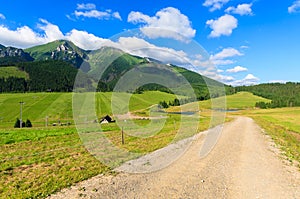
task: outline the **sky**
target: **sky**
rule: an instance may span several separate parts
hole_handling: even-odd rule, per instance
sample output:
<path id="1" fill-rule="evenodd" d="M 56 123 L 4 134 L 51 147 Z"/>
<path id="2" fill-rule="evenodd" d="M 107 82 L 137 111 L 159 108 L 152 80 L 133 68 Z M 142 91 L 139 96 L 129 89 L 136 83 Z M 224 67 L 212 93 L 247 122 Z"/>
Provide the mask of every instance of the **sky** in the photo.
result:
<path id="1" fill-rule="evenodd" d="M 280 0 L 276 1 L 266 0 L 192 0 L 185 1 L 179 0 L 74 0 L 70 1 L 46 0 L 40 1 L 0 0 L 0 44 L 24 49 L 33 46 L 43 44 L 60 39 L 68 39 L 83 49 L 90 50 L 97 49 L 104 45 L 110 45 L 139 56 L 152 57 L 166 62 L 188 67 L 189 64 L 194 66 L 193 70 L 217 80 L 235 86 L 274 82 L 285 82 L 289 81 L 300 82 L 300 0 Z"/>

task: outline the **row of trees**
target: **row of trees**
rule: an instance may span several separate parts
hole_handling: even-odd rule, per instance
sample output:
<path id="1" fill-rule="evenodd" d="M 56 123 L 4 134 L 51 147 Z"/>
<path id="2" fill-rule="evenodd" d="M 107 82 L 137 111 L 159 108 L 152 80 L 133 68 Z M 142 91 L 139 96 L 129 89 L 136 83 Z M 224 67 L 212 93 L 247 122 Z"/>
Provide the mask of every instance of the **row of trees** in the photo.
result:
<path id="1" fill-rule="evenodd" d="M 285 107 L 289 107 L 300 106 L 300 83 L 297 83 L 290 82 L 283 84 L 279 83 L 259 84 L 261 85 L 247 86 L 237 87 L 236 90 L 239 91 L 247 91 L 259 96 L 272 100 L 270 103 L 260 102 L 256 103 L 256 107 L 263 108 L 270 108 Z"/>
<path id="2" fill-rule="evenodd" d="M 159 104 L 162 108 L 167 108 L 171 106 L 178 106 L 192 102 L 196 101 L 196 99 L 190 98 L 184 98 L 179 100 L 179 99 L 176 98 L 172 101 L 167 102 L 164 100 L 165 101 L 160 101 Z"/>
<path id="3" fill-rule="evenodd" d="M 22 127 L 24 127 L 31 128 L 32 126 L 32 124 L 30 120 L 28 119 L 27 118 L 26 122 L 22 121 Z M 17 118 L 15 124 L 14 123 L 14 128 L 20 128 L 20 124 L 21 122 L 19 118 Z"/>

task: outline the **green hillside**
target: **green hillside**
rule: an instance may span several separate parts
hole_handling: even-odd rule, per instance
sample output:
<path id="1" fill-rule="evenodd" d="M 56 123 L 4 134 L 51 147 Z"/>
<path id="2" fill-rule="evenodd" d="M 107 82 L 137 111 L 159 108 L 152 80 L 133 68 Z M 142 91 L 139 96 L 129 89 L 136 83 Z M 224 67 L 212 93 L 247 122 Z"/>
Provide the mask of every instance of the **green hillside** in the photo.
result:
<path id="1" fill-rule="evenodd" d="M 247 86 L 237 87 L 236 90 L 239 91 L 247 91 L 259 96 L 272 100 L 268 103 L 263 102 L 259 103 L 258 102 L 256 106 L 262 108 L 270 108 L 287 107 L 291 107 L 300 106 L 300 83 L 286 82 L 288 83 L 272 83 L 255 85 L 251 86 Z"/>
<path id="2" fill-rule="evenodd" d="M 0 67 L 0 78 L 5 78 L 5 79 L 9 77 L 14 77 L 28 79 L 29 77 L 29 76 L 26 72 L 21 70 L 18 68 L 14 66 L 10 66 L 6 67 Z"/>
<path id="3" fill-rule="evenodd" d="M 20 106 L 19 102 L 21 101 L 25 102 L 23 109 L 23 119 L 30 119 L 34 126 L 44 126 L 46 116 L 48 116 L 49 122 L 56 122 L 60 119 L 62 122 L 71 121 L 72 119 L 72 93 L 25 93 L 20 94 L 0 94 L 0 127 L 13 127 L 16 118 L 20 117 Z M 174 100 L 175 96 L 171 94 L 155 91 L 150 91 L 142 94 L 133 94 L 130 101 L 130 111 L 134 111 L 146 108 L 154 104 L 158 104 L 161 100 Z M 97 110 L 96 111 L 99 118 L 108 114 L 111 114 L 111 99 L 112 93 L 108 92 L 106 93 L 96 93 Z M 129 95 L 131 94 L 125 93 L 119 95 Z"/>
<path id="4" fill-rule="evenodd" d="M 214 104 L 216 104 L 216 107 L 212 107 L 211 99 L 198 102 L 195 102 L 184 105 L 188 109 L 192 111 L 195 106 L 196 108 L 197 103 L 199 103 L 200 110 L 201 109 L 214 109 L 225 108 L 229 110 L 232 109 L 236 110 L 237 109 L 251 109 L 255 108 L 255 104 L 258 102 L 262 101 L 267 103 L 271 101 L 270 100 L 251 94 L 253 93 L 247 92 L 239 92 L 237 93 L 232 95 L 228 95 L 224 97 L 214 98 Z M 224 104 L 225 101 L 226 107 L 223 106 Z M 175 107 L 176 110 L 179 107 Z"/>

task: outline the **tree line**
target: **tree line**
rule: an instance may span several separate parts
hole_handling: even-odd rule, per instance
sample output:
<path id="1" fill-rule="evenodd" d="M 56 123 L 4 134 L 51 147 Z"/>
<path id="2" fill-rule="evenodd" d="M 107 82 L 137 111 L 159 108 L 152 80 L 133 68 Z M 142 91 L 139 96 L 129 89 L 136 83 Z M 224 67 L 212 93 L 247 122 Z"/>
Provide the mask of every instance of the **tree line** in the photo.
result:
<path id="1" fill-rule="evenodd" d="M 288 82 L 284 84 L 282 83 L 270 83 L 257 85 L 236 87 L 237 92 L 238 91 L 245 91 L 253 93 L 255 95 L 263 97 L 271 100 L 271 103 L 259 102 L 256 103 L 256 107 L 263 108 L 272 108 L 287 107 L 291 107 L 300 106 L 300 83 L 298 83 Z"/>

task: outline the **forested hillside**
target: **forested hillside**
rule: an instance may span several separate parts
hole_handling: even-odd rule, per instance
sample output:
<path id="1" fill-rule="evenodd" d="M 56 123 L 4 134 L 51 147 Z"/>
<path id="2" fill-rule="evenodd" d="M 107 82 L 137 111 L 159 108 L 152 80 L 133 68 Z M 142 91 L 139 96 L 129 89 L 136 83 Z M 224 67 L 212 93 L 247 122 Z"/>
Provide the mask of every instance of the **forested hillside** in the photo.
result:
<path id="1" fill-rule="evenodd" d="M 273 83 L 263 84 L 251 86 L 247 86 L 237 87 L 236 90 L 239 91 L 246 91 L 251 92 L 256 95 L 272 100 L 272 102 L 271 103 L 259 102 L 256 104 L 257 107 L 264 108 L 289 107 L 300 106 L 300 83 L 297 83 L 289 82 L 284 84 L 278 83 Z"/>
<path id="2" fill-rule="evenodd" d="M 43 92 L 47 91 L 62 92 L 67 92 L 72 91 L 74 83 L 75 78 L 77 74 L 78 70 L 70 64 L 66 62 L 60 61 L 43 61 L 39 62 L 31 62 L 19 63 L 15 66 L 20 70 L 25 72 L 29 75 L 29 79 L 27 78 L 23 78 L 12 76 L 6 78 L 4 77 L 0 78 L 0 92 Z"/>

